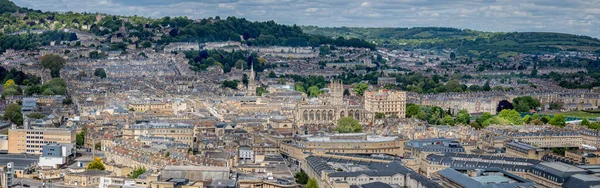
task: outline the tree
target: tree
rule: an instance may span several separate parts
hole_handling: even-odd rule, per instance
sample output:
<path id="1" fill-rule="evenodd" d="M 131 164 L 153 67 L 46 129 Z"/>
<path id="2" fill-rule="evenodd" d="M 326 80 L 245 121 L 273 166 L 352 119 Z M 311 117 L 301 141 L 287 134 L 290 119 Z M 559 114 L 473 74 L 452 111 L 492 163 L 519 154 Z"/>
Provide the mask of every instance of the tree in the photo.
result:
<path id="1" fill-rule="evenodd" d="M 354 89 L 355 92 L 361 96 L 365 93 L 364 92 L 368 89 L 368 84 L 366 83 L 359 83 L 355 85 L 353 89 Z"/>
<path id="2" fill-rule="evenodd" d="M 504 109 L 498 115 L 499 118 L 501 118 L 507 122 L 505 123 L 508 123 L 514 125 L 521 125 L 522 123 L 522 119 L 520 115 L 516 110 L 512 110 Z"/>
<path id="3" fill-rule="evenodd" d="M 487 82 L 483 85 L 482 90 L 485 91 L 490 91 L 491 89 L 489 82 L 490 81 L 485 81 Z"/>
<path id="4" fill-rule="evenodd" d="M 257 87 L 256 90 L 256 94 L 257 96 L 261 96 L 265 93 L 269 93 L 269 91 L 262 87 Z"/>
<path id="5" fill-rule="evenodd" d="M 445 88 L 447 92 L 462 92 L 463 90 L 462 85 L 457 79 L 453 79 L 451 80 L 450 80 L 446 83 Z"/>
<path id="6" fill-rule="evenodd" d="M 548 116 L 543 116 L 542 118 L 541 116 L 541 121 L 545 124 L 550 122 L 551 118 Z"/>
<path id="7" fill-rule="evenodd" d="M 307 184 L 309 178 L 307 174 L 303 171 L 299 171 L 301 172 L 296 172 L 295 176 L 294 176 L 296 179 L 296 183 L 304 185 Z"/>
<path id="8" fill-rule="evenodd" d="M 587 118 L 583 118 L 582 123 L 581 121 L 581 126 L 589 127 L 590 126 L 590 122 Z"/>
<path id="9" fill-rule="evenodd" d="M 302 86 L 304 85 L 299 84 L 295 84 L 295 90 L 301 92 L 306 93 L 306 91 L 304 87 Z"/>
<path id="10" fill-rule="evenodd" d="M 88 164 L 87 170 L 100 170 L 104 171 L 105 169 L 105 167 L 103 163 L 101 158 L 100 157 L 96 157 L 93 161 Z"/>
<path id="11" fill-rule="evenodd" d="M 447 125 L 454 126 L 455 122 L 453 118 L 451 117 L 453 116 L 447 115 L 442 119 L 442 125 Z"/>
<path id="12" fill-rule="evenodd" d="M 532 119 L 530 122 L 530 124 L 537 125 L 543 125 L 544 124 L 541 119 Z"/>
<path id="13" fill-rule="evenodd" d="M 60 71 L 66 62 L 66 60 L 62 57 L 58 55 L 52 54 L 46 54 L 48 55 L 44 55 L 41 59 L 41 65 L 42 67 L 50 70 L 51 72 L 51 76 L 54 77 L 59 77 L 60 75 Z"/>
<path id="14" fill-rule="evenodd" d="M 541 118 L 542 117 L 538 114 L 536 113 L 532 115 L 531 120 L 540 120 Z"/>
<path id="15" fill-rule="evenodd" d="M 43 93 L 42 91 L 42 95 L 55 95 L 55 93 L 49 88 L 45 90 L 44 91 Z"/>
<path id="16" fill-rule="evenodd" d="M 376 114 L 375 112 L 375 117 L 376 119 L 380 119 L 385 118 L 385 114 L 383 113 L 377 112 Z"/>
<path id="17" fill-rule="evenodd" d="M 15 124 L 20 125 L 24 124 L 23 123 L 23 116 L 21 112 L 21 106 L 17 104 L 9 104 L 5 109 L 4 116 L 3 114 L 3 119 L 8 120 Z"/>
<path id="18" fill-rule="evenodd" d="M 27 114 L 27 117 L 31 119 L 41 119 L 46 117 L 46 115 L 36 112 L 31 113 Z"/>
<path id="19" fill-rule="evenodd" d="M 102 68 L 96 68 L 94 72 L 94 76 L 102 78 L 102 79 L 107 77 L 105 70 Z"/>
<path id="20" fill-rule="evenodd" d="M 513 104 L 506 100 L 502 100 L 502 102 L 501 100 L 497 106 L 496 111 L 498 113 L 499 113 L 503 110 L 508 109 L 514 109 Z"/>
<path id="21" fill-rule="evenodd" d="M 482 123 L 482 127 L 486 127 L 490 125 L 502 125 L 507 123 L 504 120 L 504 119 L 497 117 L 499 116 L 495 116 L 493 117 L 489 119 L 488 119 Z"/>
<path id="22" fill-rule="evenodd" d="M 131 178 L 136 178 L 140 176 L 141 175 L 146 172 L 146 171 L 145 167 L 138 167 L 134 169 L 128 177 Z"/>
<path id="23" fill-rule="evenodd" d="M 270 71 L 268 75 L 269 78 L 277 78 L 277 76 L 274 71 Z"/>
<path id="24" fill-rule="evenodd" d="M 554 102 L 550 102 L 549 105 L 549 110 L 558 110 L 562 109 L 562 103 Z"/>
<path id="25" fill-rule="evenodd" d="M 463 109 L 458 112 L 456 116 L 456 123 L 460 124 L 467 125 L 470 123 L 471 117 L 467 110 L 465 109 Z"/>
<path id="26" fill-rule="evenodd" d="M 351 117 L 343 117 L 338 120 L 336 129 L 334 129 L 340 133 L 357 133 L 362 132 L 362 127 L 359 122 L 355 119 Z"/>
<path id="27" fill-rule="evenodd" d="M 29 96 L 36 94 L 40 94 L 42 93 L 41 88 L 39 85 L 31 85 L 33 86 L 28 86 L 25 90 L 25 94 Z"/>
<path id="28" fill-rule="evenodd" d="M 166 152 L 165 155 L 165 157 L 169 157 L 170 156 L 170 152 Z"/>
<path id="29" fill-rule="evenodd" d="M 249 78 L 247 74 L 243 74 L 242 79 L 242 83 L 245 85 L 243 86 L 248 86 L 249 80 Z"/>
<path id="30" fill-rule="evenodd" d="M 486 127 L 483 127 L 483 123 L 489 119 L 493 117 L 489 112 L 484 112 L 481 116 L 476 119 L 476 123 L 482 126 L 482 128 L 484 128 Z"/>
<path id="31" fill-rule="evenodd" d="M 310 97 L 318 97 L 321 93 L 320 89 L 316 86 L 312 86 L 308 88 L 308 92 Z"/>
<path id="32" fill-rule="evenodd" d="M 529 124 L 530 123 L 532 119 L 530 115 L 525 115 L 527 116 L 524 116 L 522 120 L 525 124 Z"/>
<path id="33" fill-rule="evenodd" d="M 12 79 L 10 79 L 6 81 L 4 85 L 5 90 L 7 88 L 15 87 L 16 85 L 14 80 Z"/>
<path id="34" fill-rule="evenodd" d="M 82 146 L 84 145 L 85 137 L 86 133 L 87 135 L 87 128 L 85 127 L 83 127 L 80 133 L 76 134 L 76 145 L 78 146 Z"/>
<path id="35" fill-rule="evenodd" d="M 451 60 L 455 60 L 456 58 L 456 54 L 453 52 L 450 53 L 450 58 Z"/>
<path id="36" fill-rule="evenodd" d="M 69 97 L 65 97 L 67 98 L 63 99 L 62 103 L 64 104 L 62 105 L 69 105 L 73 104 L 73 102 L 71 98 Z"/>
<path id="37" fill-rule="evenodd" d="M 312 178 L 310 178 L 307 183 L 306 188 L 318 188 L 318 184 L 316 179 Z"/>
<path id="38" fill-rule="evenodd" d="M 144 41 L 142 44 L 142 48 L 148 48 L 152 47 L 152 44 L 148 41 Z"/>
<path id="39" fill-rule="evenodd" d="M 559 115 L 555 115 L 548 123 L 555 126 L 564 127 L 566 126 L 566 120 L 564 116 L 560 114 Z"/>
<path id="40" fill-rule="evenodd" d="M 532 109 L 535 109 L 541 106 L 541 103 L 536 99 L 530 96 L 520 96 L 522 97 L 517 97 L 513 99 L 513 104 L 515 104 L 516 105 L 515 110 L 517 110 L 519 112 L 527 112 Z"/>

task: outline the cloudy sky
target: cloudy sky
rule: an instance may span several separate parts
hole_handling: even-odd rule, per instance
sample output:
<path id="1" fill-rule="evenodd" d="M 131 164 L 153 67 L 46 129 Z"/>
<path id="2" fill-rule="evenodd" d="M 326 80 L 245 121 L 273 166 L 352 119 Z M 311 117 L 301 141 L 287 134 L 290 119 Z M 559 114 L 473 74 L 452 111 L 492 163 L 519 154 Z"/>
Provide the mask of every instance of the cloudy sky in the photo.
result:
<path id="1" fill-rule="evenodd" d="M 243 17 L 253 21 L 274 20 L 279 23 L 289 24 L 326 26 L 385 27 L 407 27 L 428 26 L 451 27 L 489 31 L 544 31 L 569 33 L 590 36 L 600 38 L 600 0 L 13 0 L 17 5 L 47 11 L 58 11 L 99 12 L 122 15 L 133 15 L 154 17 L 173 16 L 187 16 L 191 18 L 201 18 L 219 16 L 223 18 L 229 16 Z"/>

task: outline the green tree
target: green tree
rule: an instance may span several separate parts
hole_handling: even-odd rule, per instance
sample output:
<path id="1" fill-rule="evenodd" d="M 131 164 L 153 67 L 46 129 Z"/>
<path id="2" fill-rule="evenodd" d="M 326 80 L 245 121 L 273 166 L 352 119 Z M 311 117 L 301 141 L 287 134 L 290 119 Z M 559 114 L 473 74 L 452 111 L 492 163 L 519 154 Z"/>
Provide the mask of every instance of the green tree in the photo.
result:
<path id="1" fill-rule="evenodd" d="M 152 47 L 152 44 L 148 41 L 144 41 L 142 44 L 142 48 L 148 48 Z"/>
<path id="2" fill-rule="evenodd" d="M 58 55 L 54 54 L 46 54 L 48 55 L 44 55 L 41 59 L 41 65 L 42 67 L 50 70 L 51 72 L 51 76 L 54 77 L 60 77 L 60 68 L 61 70 L 66 62 L 66 60 L 64 58 Z"/>
<path id="3" fill-rule="evenodd" d="M 451 117 L 453 116 L 447 115 L 442 119 L 442 125 L 447 125 L 454 126 L 455 122 L 453 118 Z"/>
<path id="4" fill-rule="evenodd" d="M 459 111 L 456 116 L 456 123 L 460 124 L 467 125 L 470 123 L 471 117 L 467 110 L 465 109 L 463 109 Z"/>
<path id="5" fill-rule="evenodd" d="M 408 105 L 407 103 L 406 112 L 406 117 L 408 118 L 412 117 L 416 117 L 421 111 L 420 107 L 418 105 L 409 103 Z"/>
<path id="6" fill-rule="evenodd" d="M 33 86 L 28 86 L 25 90 L 25 94 L 29 96 L 36 94 L 40 94 L 42 93 L 41 88 L 39 85 L 31 85 Z"/>
<path id="7" fill-rule="evenodd" d="M 65 97 L 67 98 L 64 98 L 62 102 L 64 106 L 65 105 L 69 105 L 73 104 L 73 102 L 71 98 L 69 97 Z"/>
<path id="8" fill-rule="evenodd" d="M 482 127 L 486 127 L 490 125 L 502 125 L 506 124 L 506 121 L 504 119 L 497 117 L 499 116 L 495 116 L 493 117 L 488 119 L 482 123 Z"/>
<path id="9" fill-rule="evenodd" d="M 295 90 L 301 92 L 306 93 L 306 91 L 304 87 L 302 86 L 304 85 L 299 84 L 295 84 Z"/>
<path id="10" fill-rule="evenodd" d="M 447 82 L 445 86 L 445 91 L 450 92 L 461 92 L 463 91 L 462 84 L 456 79 L 452 79 Z"/>
<path id="11" fill-rule="evenodd" d="M 85 137 L 86 133 L 87 135 L 87 128 L 85 127 L 83 127 L 81 131 L 81 132 L 76 134 L 76 145 L 78 146 L 82 146 L 84 145 Z"/>
<path id="12" fill-rule="evenodd" d="M 349 96 L 350 94 L 349 90 L 348 89 L 344 89 L 343 95 L 345 96 Z"/>
<path id="13" fill-rule="evenodd" d="M 355 119 L 351 117 L 343 117 L 338 120 L 336 129 L 334 129 L 340 133 L 357 133 L 362 132 L 362 127 L 359 122 Z"/>
<path id="14" fill-rule="evenodd" d="M 256 90 L 256 94 L 257 96 L 261 96 L 265 93 L 269 93 L 269 91 L 262 87 L 257 87 Z"/>
<path id="15" fill-rule="evenodd" d="M 532 119 L 530 122 L 530 124 L 537 125 L 543 125 L 544 124 L 541 119 Z"/>
<path id="16" fill-rule="evenodd" d="M 376 114 L 375 112 L 375 117 L 376 119 L 380 119 L 385 118 L 385 114 L 383 113 L 377 112 Z"/>
<path id="17" fill-rule="evenodd" d="M 590 126 L 590 122 L 587 118 L 583 118 L 582 123 L 581 121 L 581 126 L 589 127 Z"/>
<path id="18" fill-rule="evenodd" d="M 107 77 L 105 70 L 102 68 L 96 68 L 94 72 L 94 76 L 102 78 L 102 79 Z"/>
<path id="19" fill-rule="evenodd" d="M 450 58 L 451 60 L 455 60 L 456 58 L 456 54 L 453 52 L 450 53 Z"/>
<path id="20" fill-rule="evenodd" d="M 542 118 L 541 116 L 541 121 L 545 124 L 550 122 L 551 118 L 548 116 L 543 116 Z"/>
<path id="21" fill-rule="evenodd" d="M 533 114 L 531 119 L 533 120 L 537 120 L 535 119 L 540 120 L 541 120 L 541 116 L 539 114 L 535 113 L 536 114 Z"/>
<path id="22" fill-rule="evenodd" d="M 312 178 L 310 178 L 307 183 L 306 188 L 318 188 L 318 184 L 316 179 Z"/>
<path id="23" fill-rule="evenodd" d="M 357 83 L 359 84 L 355 84 L 353 89 L 354 89 L 355 92 L 361 96 L 365 93 L 364 92 L 368 89 L 368 84 L 366 83 Z"/>
<path id="24" fill-rule="evenodd" d="M 507 123 L 514 125 L 522 125 L 522 119 L 520 115 L 516 110 L 512 110 L 504 109 L 498 115 L 498 117 L 503 119 Z"/>
<path id="25" fill-rule="evenodd" d="M 15 124 L 20 125 L 24 124 L 23 123 L 23 116 L 21 112 L 21 106 L 17 104 L 9 104 L 5 109 L 4 116 L 3 114 L 3 119 L 8 120 Z"/>
<path id="26" fill-rule="evenodd" d="M 489 119 L 493 117 L 489 112 L 484 112 L 481 116 L 476 119 L 476 123 L 482 126 L 482 128 L 485 128 L 485 126 L 483 126 L 483 123 Z"/>
<path id="27" fill-rule="evenodd" d="M 541 103 L 536 99 L 530 96 L 520 96 L 522 97 L 517 97 L 513 99 L 513 103 L 515 106 L 515 110 L 517 110 L 519 112 L 527 112 L 532 109 L 535 109 L 541 106 Z"/>
<path id="28" fill-rule="evenodd" d="M 27 114 L 27 117 L 31 119 L 41 119 L 46 117 L 47 116 L 38 112 L 35 112 Z"/>
<path id="29" fill-rule="evenodd" d="M 319 90 L 318 86 L 312 86 L 308 88 L 309 96 L 312 97 L 318 97 L 321 93 L 320 88 Z"/>
<path id="30" fill-rule="evenodd" d="M 42 92 L 42 95 L 55 95 L 54 91 L 53 91 L 49 88 L 43 91 L 45 92 Z"/>
<path id="31" fill-rule="evenodd" d="M 104 171 L 105 169 L 105 167 L 103 163 L 101 158 L 97 157 L 93 160 L 93 161 L 88 164 L 87 169 L 88 170 L 100 170 Z"/>
<path id="32" fill-rule="evenodd" d="M 530 115 L 525 115 L 527 116 L 524 116 L 522 120 L 525 124 L 529 124 L 530 123 L 532 119 Z"/>
<path id="33" fill-rule="evenodd" d="M 566 126 L 566 120 L 564 116 L 560 114 L 559 115 L 555 115 L 548 123 L 555 126 L 564 127 Z"/>
<path id="34" fill-rule="evenodd" d="M 561 110 L 562 108 L 562 103 L 554 102 L 550 102 L 549 105 L 549 110 Z"/>
<path id="35" fill-rule="evenodd" d="M 277 78 L 277 76 L 274 71 L 270 71 L 268 75 L 269 78 Z"/>
<path id="36" fill-rule="evenodd" d="M 169 157 L 170 156 L 170 152 L 166 152 L 165 155 L 165 157 Z"/>
<path id="37" fill-rule="evenodd" d="M 131 173 L 128 177 L 131 178 L 136 178 L 140 176 L 141 175 L 146 172 L 146 171 L 145 167 L 136 167 Z"/>
<path id="38" fill-rule="evenodd" d="M 309 178 L 307 174 L 303 171 L 299 171 L 301 172 L 296 172 L 295 176 L 294 176 L 296 179 L 296 183 L 303 185 L 307 184 Z"/>

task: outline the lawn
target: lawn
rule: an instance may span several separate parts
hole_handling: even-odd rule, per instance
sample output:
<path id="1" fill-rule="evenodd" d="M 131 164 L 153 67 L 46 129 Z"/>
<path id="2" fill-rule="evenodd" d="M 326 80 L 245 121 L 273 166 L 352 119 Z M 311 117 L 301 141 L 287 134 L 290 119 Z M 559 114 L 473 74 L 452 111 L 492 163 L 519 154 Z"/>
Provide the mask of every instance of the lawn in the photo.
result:
<path id="1" fill-rule="evenodd" d="M 566 112 L 559 112 L 551 113 L 552 115 L 556 115 L 560 114 L 566 117 L 570 117 L 585 118 L 595 118 L 600 117 L 600 113 L 593 113 L 581 111 L 570 111 Z"/>

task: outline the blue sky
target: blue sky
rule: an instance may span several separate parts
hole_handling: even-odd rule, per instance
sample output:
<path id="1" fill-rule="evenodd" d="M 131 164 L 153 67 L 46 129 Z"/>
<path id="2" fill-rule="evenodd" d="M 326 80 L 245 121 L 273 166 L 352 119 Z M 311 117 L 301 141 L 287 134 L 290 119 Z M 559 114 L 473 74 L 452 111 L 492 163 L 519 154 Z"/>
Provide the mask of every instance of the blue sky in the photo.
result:
<path id="1" fill-rule="evenodd" d="M 330 26 L 377 27 L 412 27 L 425 26 L 450 27 L 488 31 L 535 31 L 558 32 L 590 36 L 600 38 L 600 0 L 421 0 L 13 0 L 17 5 L 47 11 L 99 12 L 122 15 L 133 15 L 153 17 L 174 16 L 187 16 L 194 19 L 218 16 L 225 17 L 230 16 L 243 17 L 249 20 L 256 21 L 274 20 L 279 23 L 287 24 Z"/>

